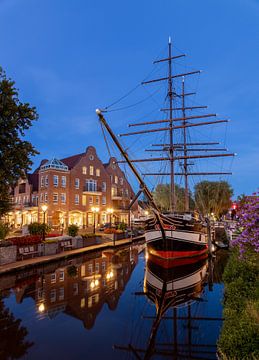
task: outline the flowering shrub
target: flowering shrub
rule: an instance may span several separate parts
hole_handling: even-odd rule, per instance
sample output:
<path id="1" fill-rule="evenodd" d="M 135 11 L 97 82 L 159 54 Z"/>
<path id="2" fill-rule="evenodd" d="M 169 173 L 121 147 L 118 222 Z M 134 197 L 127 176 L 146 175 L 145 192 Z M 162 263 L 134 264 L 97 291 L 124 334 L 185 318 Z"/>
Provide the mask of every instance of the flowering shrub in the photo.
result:
<path id="1" fill-rule="evenodd" d="M 42 239 L 43 238 L 39 235 L 29 235 L 27 236 L 15 237 L 8 239 L 13 245 L 21 246 L 26 245 L 31 245 L 41 243 Z"/>
<path id="2" fill-rule="evenodd" d="M 255 193 L 251 196 L 247 196 L 243 202 L 237 214 L 239 218 L 239 225 L 241 229 L 240 235 L 234 240 L 232 244 L 239 246 L 240 252 L 242 255 L 248 248 L 252 248 L 255 252 L 259 253 L 259 193 Z"/>

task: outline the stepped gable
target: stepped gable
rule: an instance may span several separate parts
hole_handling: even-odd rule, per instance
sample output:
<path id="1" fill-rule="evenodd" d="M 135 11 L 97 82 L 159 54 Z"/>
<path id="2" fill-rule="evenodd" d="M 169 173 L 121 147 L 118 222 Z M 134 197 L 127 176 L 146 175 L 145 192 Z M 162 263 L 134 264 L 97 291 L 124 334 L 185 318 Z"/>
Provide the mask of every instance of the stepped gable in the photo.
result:
<path id="1" fill-rule="evenodd" d="M 32 191 L 35 192 L 33 191 L 38 191 L 38 187 L 39 175 L 37 171 L 37 173 L 33 172 L 35 173 L 29 174 L 27 175 L 29 184 L 32 185 Z"/>

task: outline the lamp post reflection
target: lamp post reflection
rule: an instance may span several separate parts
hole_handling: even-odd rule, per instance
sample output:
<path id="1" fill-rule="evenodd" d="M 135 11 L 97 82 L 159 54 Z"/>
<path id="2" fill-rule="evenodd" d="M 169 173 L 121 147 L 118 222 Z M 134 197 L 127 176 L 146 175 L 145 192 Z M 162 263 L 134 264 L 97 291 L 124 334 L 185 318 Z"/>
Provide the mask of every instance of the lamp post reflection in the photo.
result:
<path id="1" fill-rule="evenodd" d="M 95 235 L 96 225 L 96 215 L 99 211 L 99 207 L 92 207 L 91 209 L 93 213 L 93 232 Z"/>

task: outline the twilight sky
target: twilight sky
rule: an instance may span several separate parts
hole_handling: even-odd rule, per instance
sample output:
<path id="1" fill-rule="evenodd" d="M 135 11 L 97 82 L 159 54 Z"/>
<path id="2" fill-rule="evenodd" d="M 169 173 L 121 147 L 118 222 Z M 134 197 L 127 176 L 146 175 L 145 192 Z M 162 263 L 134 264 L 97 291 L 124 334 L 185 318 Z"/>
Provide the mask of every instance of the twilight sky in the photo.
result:
<path id="1" fill-rule="evenodd" d="M 231 122 L 219 130 L 218 125 L 207 132 L 195 133 L 205 140 L 223 140 L 229 150 L 238 154 L 233 161 L 213 163 L 213 170 L 233 170 L 233 176 L 224 178 L 232 184 L 235 194 L 250 193 L 258 189 L 259 165 L 259 0 L 139 0 L 123 1 L 115 0 L 105 1 L 73 0 L 0 0 L 0 36 L 1 50 L 0 65 L 16 83 L 21 100 L 36 106 L 40 119 L 28 132 L 28 137 L 41 154 L 35 158 L 35 167 L 44 158 L 61 158 L 83 152 L 88 145 L 95 145 L 100 158 L 105 162 L 108 157 L 105 145 L 95 113 L 96 107 L 104 107 L 114 102 L 136 86 L 146 77 L 150 78 L 163 74 L 164 67 L 154 69 L 152 61 L 161 56 L 165 56 L 168 36 L 172 37 L 174 53 L 184 52 L 189 56 L 174 70 L 199 69 L 204 71 L 194 80 L 189 81 L 190 88 L 197 90 L 196 104 L 209 105 L 209 111 L 219 113 L 221 118 L 230 118 Z M 128 107 L 121 112 L 111 112 L 106 115 L 116 132 L 127 132 L 126 124 L 141 119 L 147 122 L 149 112 L 152 120 L 162 117 L 157 103 L 155 87 L 148 90 L 139 88 L 112 108 Z M 209 172 L 208 162 L 200 160 L 198 168 Z M 135 150 L 149 145 L 141 137 Z M 135 109 L 127 106 L 142 101 Z M 160 93 L 160 99 L 165 95 Z"/>

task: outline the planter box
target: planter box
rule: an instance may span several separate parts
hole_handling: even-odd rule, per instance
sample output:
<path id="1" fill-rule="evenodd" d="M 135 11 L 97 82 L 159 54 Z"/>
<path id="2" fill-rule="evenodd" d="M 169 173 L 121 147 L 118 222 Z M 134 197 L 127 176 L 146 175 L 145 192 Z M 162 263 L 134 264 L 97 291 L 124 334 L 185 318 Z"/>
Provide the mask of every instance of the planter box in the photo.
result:
<path id="1" fill-rule="evenodd" d="M 17 247 L 16 245 L 12 245 L 10 246 L 0 247 L 0 265 L 8 264 L 9 263 L 15 262 L 17 257 Z"/>
<path id="2" fill-rule="evenodd" d="M 53 255 L 58 253 L 58 242 L 53 242 L 55 243 L 45 243 L 44 246 L 44 255 Z"/>
<path id="3" fill-rule="evenodd" d="M 126 238 L 126 234 L 124 233 L 117 233 L 113 234 L 104 234 L 105 236 L 106 237 L 110 239 L 112 241 L 120 240 Z"/>

